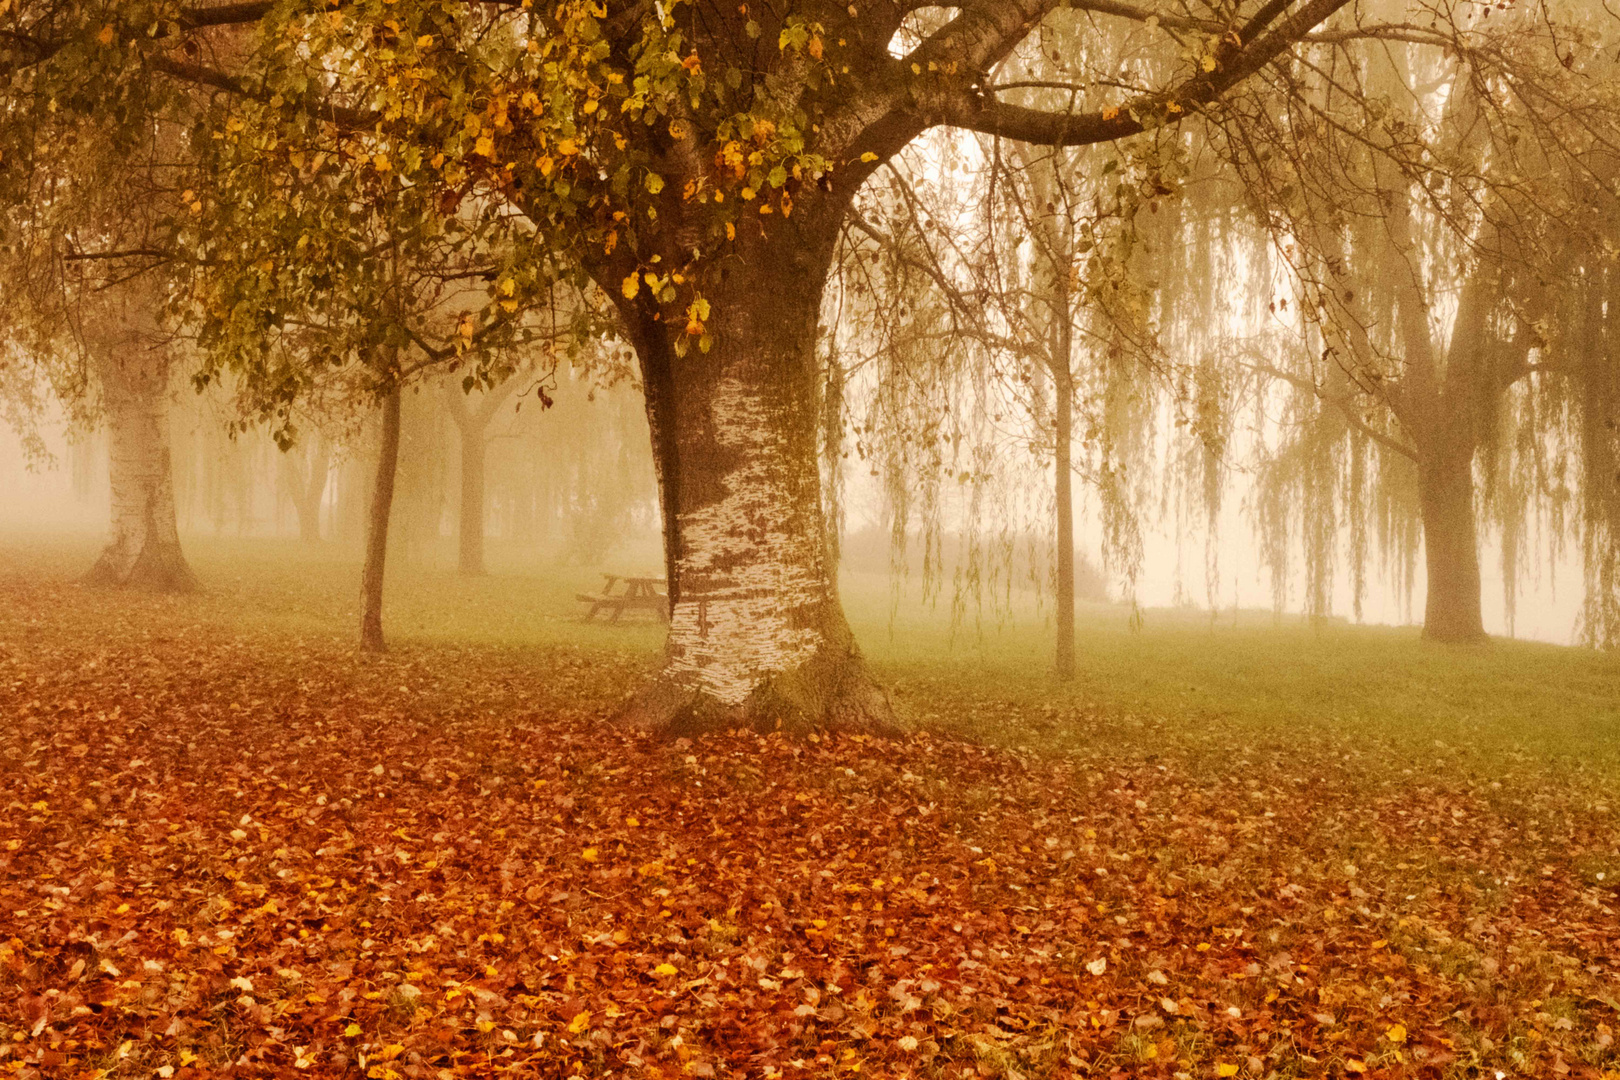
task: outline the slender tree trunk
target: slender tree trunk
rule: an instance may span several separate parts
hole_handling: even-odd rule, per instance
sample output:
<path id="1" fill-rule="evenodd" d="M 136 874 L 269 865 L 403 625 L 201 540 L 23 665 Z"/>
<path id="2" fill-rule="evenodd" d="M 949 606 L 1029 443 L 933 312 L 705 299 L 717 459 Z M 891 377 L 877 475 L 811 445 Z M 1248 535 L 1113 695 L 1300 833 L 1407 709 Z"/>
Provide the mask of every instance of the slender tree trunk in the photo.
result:
<path id="1" fill-rule="evenodd" d="M 453 384 L 444 389 L 446 408 L 456 426 L 460 443 L 460 490 L 458 567 L 462 575 L 477 576 L 485 575 L 487 431 L 490 421 L 517 384 L 514 379 L 485 390 L 477 405 L 470 408 L 461 386 Z"/>
<path id="2" fill-rule="evenodd" d="M 1453 644 L 1486 641 L 1481 608 L 1482 589 L 1473 500 L 1472 451 L 1447 448 L 1425 455 L 1419 467 L 1419 487 L 1427 576 L 1424 638 Z"/>
<path id="3" fill-rule="evenodd" d="M 182 553 L 178 537 L 169 437 L 168 398 L 169 361 L 164 349 L 119 336 L 123 355 L 101 357 L 96 365 L 103 389 L 108 429 L 111 525 L 108 543 L 85 578 L 86 584 L 174 592 L 194 591 L 198 584 Z"/>
<path id="4" fill-rule="evenodd" d="M 1073 382 L 1069 370 L 1056 371 L 1055 429 L 1056 443 L 1055 461 L 1056 545 L 1056 626 L 1055 675 L 1060 680 L 1072 679 L 1075 672 L 1075 584 L 1072 470 Z M 1059 359 L 1067 359 L 1066 351 Z"/>
<path id="5" fill-rule="evenodd" d="M 383 401 L 380 447 L 372 493 L 367 530 L 365 561 L 362 575 L 360 643 L 362 650 L 370 652 L 386 652 L 382 626 L 382 600 L 389 525 L 399 453 L 401 418 L 401 393 L 397 385 Z"/>
<path id="6" fill-rule="evenodd" d="M 298 517 L 300 537 L 306 544 L 317 545 L 321 542 L 321 508 L 328 481 L 331 455 L 330 446 L 325 436 L 317 435 L 316 439 L 308 448 L 308 474 L 302 477 L 295 504 Z"/>
<path id="7" fill-rule="evenodd" d="M 807 244 L 777 243 L 741 263 L 712 295 L 714 348 L 705 355 L 694 345 L 681 357 L 673 347 L 682 327 L 661 319 L 652 303 L 620 305 L 641 359 L 663 514 L 671 621 L 663 670 L 627 709 L 627 720 L 661 730 L 743 726 L 758 730 L 831 728 L 890 732 L 898 727 L 887 697 L 868 674 L 833 586 L 820 488 L 817 370 L 814 354 L 820 293 L 831 258 L 831 236 Z"/>
<path id="8" fill-rule="evenodd" d="M 1073 329 L 1073 310 L 1068 287 L 1067 264 L 1056 267 L 1053 346 L 1051 369 L 1054 383 L 1055 429 L 1056 592 L 1055 677 L 1063 682 L 1072 679 L 1075 672 L 1075 590 L 1072 456 L 1074 379 L 1072 371 Z"/>
<path id="9" fill-rule="evenodd" d="M 485 492 L 486 442 L 482 424 L 472 431 L 469 426 L 460 427 L 461 470 L 460 479 L 461 487 L 459 521 L 459 572 L 464 575 L 480 576 L 485 574 Z"/>

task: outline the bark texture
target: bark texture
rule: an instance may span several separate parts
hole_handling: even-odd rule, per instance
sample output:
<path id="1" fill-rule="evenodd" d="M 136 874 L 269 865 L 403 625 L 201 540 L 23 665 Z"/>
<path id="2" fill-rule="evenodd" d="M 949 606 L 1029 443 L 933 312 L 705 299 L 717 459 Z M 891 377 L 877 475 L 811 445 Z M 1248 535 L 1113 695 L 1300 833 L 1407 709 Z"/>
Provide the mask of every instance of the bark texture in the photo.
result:
<path id="1" fill-rule="evenodd" d="M 673 343 L 681 328 L 669 326 L 642 306 L 623 305 L 643 366 L 664 518 L 670 625 L 663 668 L 625 710 L 629 722 L 663 731 L 738 726 L 767 731 L 828 728 L 880 732 L 900 729 L 887 697 L 868 673 L 837 597 L 820 493 L 820 418 L 814 346 L 831 239 L 776 226 L 793 239 L 732 274 L 713 298 L 715 346 L 707 355 L 694 347 L 678 357 Z"/>
<path id="2" fill-rule="evenodd" d="M 146 320 L 126 322 L 121 312 L 118 325 L 90 341 L 93 362 L 102 387 L 108 436 L 111 513 L 109 541 L 85 578 L 86 584 L 108 587 L 128 587 L 163 592 L 186 592 L 198 588 L 198 581 L 186 562 L 179 542 L 174 495 L 168 410 L 170 360 L 166 345 L 152 328 L 138 329 Z"/>
<path id="3" fill-rule="evenodd" d="M 383 588 L 389 526 L 399 454 L 401 419 L 401 394 L 397 385 L 383 401 L 380 445 L 368 520 L 364 568 L 362 572 L 360 646 L 363 651 L 380 653 L 387 650 L 382 627 Z"/>
<path id="4" fill-rule="evenodd" d="M 1438 642 L 1463 644 L 1487 641 L 1482 614 L 1482 587 L 1475 512 L 1473 463 L 1490 409 L 1490 398 L 1506 387 L 1502 372 L 1511 369 L 1523 349 L 1494 336 L 1489 328 L 1498 277 L 1488 265 L 1475 271 L 1462 290 L 1450 343 L 1443 353 L 1433 343 L 1428 327 L 1428 307 L 1414 287 L 1403 297 L 1401 314 L 1409 357 L 1408 375 L 1399 389 L 1416 462 L 1427 577 L 1423 637 Z"/>
<path id="5" fill-rule="evenodd" d="M 1486 641 L 1482 615 L 1482 589 L 1473 500 L 1472 447 L 1467 453 L 1434 454 L 1419 464 L 1419 485 L 1427 576 L 1424 637 L 1449 644 Z"/>

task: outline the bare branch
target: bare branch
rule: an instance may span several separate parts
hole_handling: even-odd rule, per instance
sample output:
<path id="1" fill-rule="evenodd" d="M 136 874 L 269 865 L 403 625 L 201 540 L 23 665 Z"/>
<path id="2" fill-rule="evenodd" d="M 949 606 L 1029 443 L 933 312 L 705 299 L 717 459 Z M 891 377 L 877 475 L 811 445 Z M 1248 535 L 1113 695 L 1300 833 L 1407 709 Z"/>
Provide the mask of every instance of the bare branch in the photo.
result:
<path id="1" fill-rule="evenodd" d="M 1082 114 L 1050 112 L 997 101 L 979 88 L 963 91 L 947 91 L 921 103 L 930 124 L 954 126 L 1029 143 L 1076 146 L 1115 140 L 1175 121 L 1191 107 L 1210 103 L 1298 43 L 1313 29 L 1352 0 L 1309 0 L 1296 12 L 1268 32 L 1266 27 L 1280 15 L 1288 0 L 1274 0 L 1236 34 L 1239 45 L 1227 38 L 1216 55 L 1216 71 L 1198 74 L 1160 94 L 1142 95 L 1122 106 Z"/>

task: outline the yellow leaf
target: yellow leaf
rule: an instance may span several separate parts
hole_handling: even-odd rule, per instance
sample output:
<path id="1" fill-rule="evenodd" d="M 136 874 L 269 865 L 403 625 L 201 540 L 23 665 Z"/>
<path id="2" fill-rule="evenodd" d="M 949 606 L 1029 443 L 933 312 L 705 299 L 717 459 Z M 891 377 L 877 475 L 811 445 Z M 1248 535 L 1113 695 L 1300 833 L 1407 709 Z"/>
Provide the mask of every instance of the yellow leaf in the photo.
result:
<path id="1" fill-rule="evenodd" d="M 639 277 L 636 273 L 632 273 L 623 280 L 621 290 L 624 297 L 628 299 L 632 299 L 638 294 L 640 286 L 640 281 Z"/>
<path id="2" fill-rule="evenodd" d="M 1118 118 L 1120 112 L 1120 108 L 1111 106 L 1102 110 L 1101 116 L 1104 121 L 1111 121 Z"/>
<path id="3" fill-rule="evenodd" d="M 404 1045 L 395 1043 L 388 1045 L 378 1052 L 377 1056 L 378 1060 L 385 1061 L 389 1061 L 394 1059 L 404 1052 Z"/>
<path id="4" fill-rule="evenodd" d="M 572 139 L 563 139 L 558 143 L 557 148 L 558 153 L 565 156 L 570 156 L 578 154 L 579 150 L 577 142 Z"/>
<path id="5" fill-rule="evenodd" d="M 870 163 L 878 160 L 878 155 L 870 150 L 861 154 L 860 161 Z"/>
<path id="6" fill-rule="evenodd" d="M 1205 55 L 1202 60 L 1202 70 L 1206 72 L 1212 72 L 1216 69 L 1217 63 L 1214 55 Z"/>
<path id="7" fill-rule="evenodd" d="M 1216 1075 L 1223 1078 L 1235 1076 L 1239 1071 L 1239 1065 L 1228 1063 L 1218 1063 L 1216 1067 Z"/>
<path id="8" fill-rule="evenodd" d="M 726 229 L 727 239 L 734 241 L 736 237 L 736 232 L 735 225 L 730 222 L 726 222 Z"/>
<path id="9" fill-rule="evenodd" d="M 1354 1074 L 1364 1074 L 1366 1071 L 1366 1065 L 1362 1061 L 1355 1059 L 1349 1059 L 1345 1065 L 1345 1071 Z"/>
<path id="10" fill-rule="evenodd" d="M 475 1022 L 475 1026 L 480 1033 L 487 1033 L 493 1029 L 495 1025 L 493 1021 L 486 1019 L 480 1019 Z"/>
<path id="11" fill-rule="evenodd" d="M 580 1011 L 573 1019 L 568 1026 L 569 1033 L 578 1034 L 584 1031 L 589 1026 L 591 1015 L 589 1011 Z"/>
<path id="12" fill-rule="evenodd" d="M 474 151 L 477 154 L 484 157 L 492 157 L 494 153 L 494 146 L 492 137 L 487 134 L 480 136 L 476 141 Z"/>
<path id="13" fill-rule="evenodd" d="M 363 1032 L 358 1023 L 351 1023 L 345 1029 L 343 1034 L 348 1037 L 357 1037 Z"/>
<path id="14" fill-rule="evenodd" d="M 672 976 L 677 974 L 678 969 L 673 965 L 666 962 L 659 965 L 653 969 L 653 974 L 661 976 Z"/>
<path id="15" fill-rule="evenodd" d="M 1407 1036 L 1407 1031 L 1403 1025 L 1399 1024 L 1395 1024 L 1388 1028 L 1386 1032 L 1386 1037 L 1390 1042 L 1398 1044 L 1405 1043 Z"/>
<path id="16" fill-rule="evenodd" d="M 97 39 L 104 46 L 112 45 L 116 37 L 114 29 L 110 24 L 103 27 L 99 33 Z"/>
<path id="17" fill-rule="evenodd" d="M 434 42 L 432 35 L 423 35 L 416 40 L 417 48 L 424 49 L 430 48 Z"/>
<path id="18" fill-rule="evenodd" d="M 373 159 L 373 164 L 378 172 L 388 172 L 391 168 L 391 163 L 389 158 L 383 154 L 376 154 Z"/>
<path id="19" fill-rule="evenodd" d="M 183 1049 L 179 1051 L 178 1058 L 179 1064 L 183 1067 L 188 1066 L 197 1059 L 197 1055 L 189 1050 Z"/>

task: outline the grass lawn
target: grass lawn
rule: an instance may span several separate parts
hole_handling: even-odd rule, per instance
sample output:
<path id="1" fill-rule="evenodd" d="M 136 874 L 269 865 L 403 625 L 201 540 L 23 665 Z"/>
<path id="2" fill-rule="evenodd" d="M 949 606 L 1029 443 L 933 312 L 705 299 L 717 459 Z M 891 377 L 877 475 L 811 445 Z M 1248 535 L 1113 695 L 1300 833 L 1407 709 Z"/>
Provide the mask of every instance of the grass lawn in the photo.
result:
<path id="1" fill-rule="evenodd" d="M 381 659 L 353 653 L 357 567 L 342 555 L 275 541 L 188 541 L 205 594 L 178 598 L 86 592 L 70 582 L 94 557 L 93 540 L 9 533 L 0 546 L 0 1076 L 107 1076 L 1148 1077 L 1620 1077 L 1620 830 L 1620 664 L 1609 654 L 1509 641 L 1463 650 L 1428 646 L 1412 630 L 1152 611 L 1139 631 L 1118 608 L 1086 609 L 1079 633 L 1081 677 L 1056 686 L 1038 618 L 976 632 L 909 604 L 892 614 L 885 582 L 856 577 L 844 583 L 856 632 L 919 734 L 894 743 L 841 737 L 800 744 L 738 732 L 667 744 L 618 732 L 605 720 L 660 646 L 656 625 L 582 626 L 574 593 L 599 584 L 594 570 L 525 566 L 497 550 L 484 580 L 395 564 L 385 618 L 393 650 Z"/>

